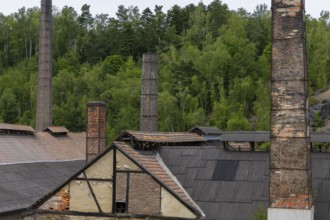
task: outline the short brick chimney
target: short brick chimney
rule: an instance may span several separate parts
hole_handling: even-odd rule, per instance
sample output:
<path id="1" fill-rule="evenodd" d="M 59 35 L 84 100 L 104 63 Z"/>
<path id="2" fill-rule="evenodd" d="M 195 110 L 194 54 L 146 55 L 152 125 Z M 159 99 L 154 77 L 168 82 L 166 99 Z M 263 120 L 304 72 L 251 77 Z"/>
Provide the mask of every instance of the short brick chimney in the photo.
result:
<path id="1" fill-rule="evenodd" d="M 141 95 L 140 130 L 143 131 L 149 131 L 153 132 L 158 131 L 158 98 L 157 93 L 158 95 L 157 76 L 157 55 L 153 53 L 147 53 L 143 55 L 142 62 L 142 68 L 141 91 Z"/>
<path id="2" fill-rule="evenodd" d="M 87 135 L 86 146 L 86 160 L 87 162 L 91 160 L 96 157 L 99 153 L 105 149 L 106 143 L 106 106 L 104 102 L 96 101 L 92 101 L 87 103 Z"/>

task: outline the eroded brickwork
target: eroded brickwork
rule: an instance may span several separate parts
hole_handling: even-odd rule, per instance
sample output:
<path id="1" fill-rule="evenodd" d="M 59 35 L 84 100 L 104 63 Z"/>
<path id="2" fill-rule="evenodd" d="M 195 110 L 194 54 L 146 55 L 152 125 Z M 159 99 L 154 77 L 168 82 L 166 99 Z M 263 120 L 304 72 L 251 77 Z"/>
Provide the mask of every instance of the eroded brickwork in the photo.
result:
<path id="1" fill-rule="evenodd" d="M 143 214 L 156 215 L 160 215 L 160 199 L 161 187 L 150 175 L 141 173 L 130 173 L 129 190 L 128 213 L 135 214 Z"/>
<path id="2" fill-rule="evenodd" d="M 43 131 L 52 124 L 52 116 L 51 118 L 52 110 L 52 43 L 52 0 L 41 0 L 40 26 L 39 43 L 39 48 L 38 55 L 39 53 L 38 68 L 38 91 L 37 98 L 36 121 L 36 131 Z"/>
<path id="3" fill-rule="evenodd" d="M 87 105 L 87 130 L 86 153 L 86 157 L 87 161 L 89 161 L 96 157 L 99 153 L 105 149 L 106 143 L 106 112 L 105 103 L 103 102 L 88 102 Z"/>
<path id="4" fill-rule="evenodd" d="M 70 198 L 69 194 L 68 189 L 62 189 L 53 196 L 44 204 L 40 207 L 40 209 L 47 210 L 51 210 L 60 211 L 69 210 L 69 202 Z"/>
<path id="5" fill-rule="evenodd" d="M 157 55 L 152 53 L 148 54 L 143 54 L 142 76 L 141 83 L 141 102 L 140 131 L 158 131 L 158 103 L 157 98 L 158 100 L 157 92 L 158 94 L 157 77 Z"/>
<path id="6" fill-rule="evenodd" d="M 309 143 L 308 118 L 308 107 L 306 53 L 304 9 L 304 0 L 272 0 L 272 17 L 273 29 L 272 33 L 273 39 L 272 51 L 271 102 L 271 140 L 270 163 L 270 206 L 274 208 L 310 209 L 312 205 L 311 190 L 310 154 Z"/>

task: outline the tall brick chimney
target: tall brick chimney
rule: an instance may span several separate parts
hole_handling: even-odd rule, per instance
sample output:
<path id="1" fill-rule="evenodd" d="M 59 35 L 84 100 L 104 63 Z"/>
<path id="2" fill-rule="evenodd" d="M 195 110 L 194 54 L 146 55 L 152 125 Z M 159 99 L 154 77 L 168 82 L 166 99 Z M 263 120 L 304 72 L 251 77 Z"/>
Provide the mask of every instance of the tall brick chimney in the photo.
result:
<path id="1" fill-rule="evenodd" d="M 39 45 L 39 49 L 38 53 L 39 57 L 38 66 L 38 89 L 37 98 L 36 121 L 36 131 L 43 131 L 52 124 L 52 116 L 51 118 L 52 110 L 52 0 L 41 0 L 40 26 Z"/>
<path id="2" fill-rule="evenodd" d="M 270 207 L 268 210 L 268 219 L 271 220 L 309 220 L 314 219 L 312 203 L 311 188 L 311 170 L 310 147 L 308 112 L 308 92 L 306 54 L 305 23 L 305 7 L 304 0 L 272 0 L 272 64 L 271 87 L 271 136 L 270 159 Z"/>
<path id="3" fill-rule="evenodd" d="M 87 162 L 91 160 L 96 157 L 99 153 L 105 149 L 106 145 L 106 106 L 104 102 L 94 101 L 92 101 L 87 103 L 87 129 L 86 152 L 86 160 Z"/>
<path id="4" fill-rule="evenodd" d="M 141 87 L 141 100 L 140 131 L 148 131 L 153 132 L 158 131 L 158 97 L 157 92 L 158 94 L 157 77 L 158 73 L 157 72 L 157 55 L 153 53 L 147 53 L 143 55 Z"/>

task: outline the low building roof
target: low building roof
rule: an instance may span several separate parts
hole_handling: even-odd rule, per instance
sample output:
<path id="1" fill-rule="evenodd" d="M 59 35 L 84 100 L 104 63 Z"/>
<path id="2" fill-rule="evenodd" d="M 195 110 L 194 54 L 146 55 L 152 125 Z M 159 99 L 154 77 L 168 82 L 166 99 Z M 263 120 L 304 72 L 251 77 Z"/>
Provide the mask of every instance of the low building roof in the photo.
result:
<path id="1" fill-rule="evenodd" d="M 25 209 L 29 207 L 38 200 L 52 191 L 59 185 L 77 171 L 85 164 L 85 160 L 78 160 L 74 161 L 48 162 L 14 164 L 8 165 L 0 165 L 0 213 L 2 214 L 19 210 Z"/>
<path id="2" fill-rule="evenodd" d="M 270 135 L 269 131 L 235 131 L 231 132 L 229 131 L 227 132 L 223 132 L 221 139 L 221 141 L 228 142 L 232 141 L 243 142 L 265 142 L 270 140 Z"/>

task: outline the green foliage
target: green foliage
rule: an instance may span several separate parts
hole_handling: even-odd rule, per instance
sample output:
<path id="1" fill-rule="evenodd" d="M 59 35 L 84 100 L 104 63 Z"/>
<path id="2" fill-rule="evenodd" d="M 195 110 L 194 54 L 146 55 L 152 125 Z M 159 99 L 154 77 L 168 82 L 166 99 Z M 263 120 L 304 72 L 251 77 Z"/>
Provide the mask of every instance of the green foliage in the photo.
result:
<path id="1" fill-rule="evenodd" d="M 250 219 L 253 220 L 267 220 L 267 209 L 265 208 L 261 205 L 259 205 L 252 218 Z"/>
<path id="2" fill-rule="evenodd" d="M 250 130 L 250 125 L 249 123 L 242 113 L 238 110 L 238 112 L 233 112 L 228 120 L 227 125 L 227 129 L 230 131 L 241 130 L 245 131 Z"/>
<path id="3" fill-rule="evenodd" d="M 16 101 L 16 97 L 11 89 L 5 89 L 0 99 L 0 115 L 3 122 L 8 123 L 14 123 L 18 121 L 19 111 L 18 105 Z"/>
<path id="4" fill-rule="evenodd" d="M 317 111 L 314 115 L 314 121 L 313 125 L 317 128 L 323 127 L 325 125 L 325 121 L 320 117 L 318 112 Z"/>
<path id="5" fill-rule="evenodd" d="M 157 4 L 153 9 L 147 8 L 141 11 L 136 7 L 119 6 L 115 19 L 106 14 L 94 16 L 90 13 L 91 6 L 84 4 L 78 14 L 72 7 L 64 7 L 61 11 L 55 10 L 53 14 L 53 124 L 66 126 L 71 131 L 85 131 L 86 117 L 86 102 L 93 100 L 105 101 L 107 105 L 107 129 L 110 140 L 126 129 L 139 129 L 141 57 L 144 52 L 157 52 L 159 56 L 158 98 L 159 120 L 159 130 L 164 131 L 185 131 L 196 125 L 207 125 L 216 126 L 224 130 L 269 130 L 269 83 L 271 55 L 270 31 L 271 27 L 271 14 L 266 5 L 258 5 L 252 15 L 242 8 L 237 11 L 230 11 L 227 5 L 218 0 L 214 0 L 208 5 L 200 4 L 181 7 L 175 5 L 166 13 Z M 39 8 L 28 9 L 22 8 L 16 13 L 7 16 L 0 14 L 0 108 L 0 120 L 11 123 L 35 124 L 39 17 Z M 319 91 L 327 88 L 330 75 L 330 15 L 325 10 L 318 19 L 306 17 L 309 82 L 309 91 Z M 323 122 L 316 117 L 316 122 L 320 127 Z"/>

